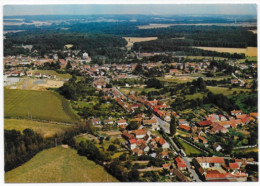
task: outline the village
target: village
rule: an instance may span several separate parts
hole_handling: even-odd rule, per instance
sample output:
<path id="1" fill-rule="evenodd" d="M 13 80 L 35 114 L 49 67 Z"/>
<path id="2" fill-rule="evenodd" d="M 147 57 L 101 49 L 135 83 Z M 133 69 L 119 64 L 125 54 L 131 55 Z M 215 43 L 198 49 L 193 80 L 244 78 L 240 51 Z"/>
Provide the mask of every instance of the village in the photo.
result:
<path id="1" fill-rule="evenodd" d="M 136 158 L 140 164 L 146 165 L 136 169 L 143 175 L 149 171 L 164 171 L 169 180 L 174 177 L 178 180 L 187 182 L 192 181 L 247 181 L 248 175 L 245 165 L 257 164 L 257 160 L 253 158 L 238 158 L 232 157 L 227 153 L 232 151 L 229 146 L 223 145 L 223 141 L 217 139 L 216 136 L 225 135 L 230 132 L 237 133 L 242 132 L 250 135 L 246 130 L 248 125 L 255 125 L 258 121 L 258 114 L 254 112 L 243 112 L 242 110 L 222 111 L 218 108 L 213 111 L 209 109 L 206 113 L 193 115 L 171 107 L 177 96 L 162 91 L 153 95 L 156 88 L 146 88 L 148 77 L 141 72 L 152 72 L 159 74 L 156 80 L 164 80 L 166 85 L 170 85 L 172 80 L 183 81 L 191 79 L 197 81 L 202 77 L 206 80 L 210 81 L 212 77 L 206 74 L 223 73 L 228 69 L 219 69 L 212 59 L 203 59 L 198 62 L 172 62 L 168 63 L 156 62 L 151 62 L 140 64 L 135 63 L 123 64 L 104 64 L 100 65 L 91 63 L 91 58 L 86 51 L 80 56 L 76 55 L 77 51 L 73 51 L 68 48 L 65 52 L 68 52 L 70 57 L 61 60 L 57 54 L 53 54 L 51 59 L 47 56 L 43 58 L 33 57 L 9 56 L 4 58 L 4 72 L 6 83 L 11 78 L 26 79 L 21 89 L 27 89 L 26 83 L 29 79 L 33 79 L 35 84 L 44 84 L 48 79 L 55 82 L 44 88 L 58 88 L 69 81 L 69 77 L 63 78 L 56 75 L 66 69 L 74 71 L 83 76 L 88 76 L 92 78 L 91 84 L 98 92 L 102 92 L 105 100 L 113 99 L 121 108 L 123 113 L 118 117 L 97 117 L 93 115 L 89 118 L 98 134 L 94 138 L 98 139 L 105 134 L 120 139 L 121 150 Z M 246 91 L 253 86 L 251 79 L 256 75 L 251 70 L 257 68 L 256 63 L 249 64 L 243 63 L 234 63 L 234 61 L 225 61 L 228 65 L 236 69 L 230 76 L 224 75 L 226 89 L 236 89 L 241 88 Z M 234 149 L 249 148 L 257 147 L 257 143 L 250 146 L 244 137 L 243 143 L 235 144 Z M 139 59 L 159 55 L 167 55 L 169 54 L 140 53 L 136 55 Z M 17 84 L 18 80 L 6 85 L 14 89 L 18 88 Z M 159 163 L 146 164 L 151 158 L 157 159 Z M 172 123 L 176 126 L 173 135 L 171 127 Z M 138 68 L 142 68 L 140 72 L 136 72 Z M 53 73 L 54 69 L 58 73 Z"/>

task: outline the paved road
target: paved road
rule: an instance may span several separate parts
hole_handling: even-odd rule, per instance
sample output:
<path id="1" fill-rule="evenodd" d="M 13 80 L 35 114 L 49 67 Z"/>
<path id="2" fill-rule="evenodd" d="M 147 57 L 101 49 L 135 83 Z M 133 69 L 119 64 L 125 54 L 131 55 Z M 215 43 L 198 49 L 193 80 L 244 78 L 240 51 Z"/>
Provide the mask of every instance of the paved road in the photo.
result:
<path id="1" fill-rule="evenodd" d="M 232 72 L 232 76 L 233 76 L 240 81 L 240 82 L 245 83 L 244 81 L 240 79 L 233 73 Z"/>
<path id="2" fill-rule="evenodd" d="M 156 115 L 156 118 L 160 126 L 165 132 L 169 134 L 170 132 L 169 127 L 170 129 L 170 124 L 164 121 L 158 117 Z"/>
<path id="3" fill-rule="evenodd" d="M 191 173 L 193 177 L 196 181 L 197 182 L 201 182 L 201 179 L 200 181 L 199 177 L 194 169 L 192 169 L 188 158 L 186 157 L 182 157 L 186 164 L 189 172 Z"/>

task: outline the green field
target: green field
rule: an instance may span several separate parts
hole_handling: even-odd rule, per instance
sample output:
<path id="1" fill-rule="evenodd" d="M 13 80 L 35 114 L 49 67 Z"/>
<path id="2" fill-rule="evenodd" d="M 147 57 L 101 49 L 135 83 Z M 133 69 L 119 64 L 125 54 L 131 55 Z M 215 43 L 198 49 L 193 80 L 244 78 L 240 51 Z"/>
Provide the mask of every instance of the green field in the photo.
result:
<path id="1" fill-rule="evenodd" d="M 185 98 L 189 100 L 194 99 L 200 98 L 201 100 L 203 98 L 203 94 L 201 93 L 194 93 L 196 94 L 189 95 L 185 95 Z"/>
<path id="2" fill-rule="evenodd" d="M 127 95 L 130 91 L 134 91 L 140 93 L 143 91 L 146 93 L 153 91 L 158 91 L 161 89 L 149 88 L 121 88 L 119 89 L 123 94 Z"/>
<path id="3" fill-rule="evenodd" d="M 232 95 L 235 90 L 238 94 L 240 91 L 244 91 L 246 92 L 250 91 L 250 89 L 234 88 L 233 88 L 230 90 L 229 88 L 212 86 L 207 86 L 207 87 L 212 93 L 217 94 L 222 94 L 226 96 L 231 95 Z"/>
<path id="4" fill-rule="evenodd" d="M 36 91 L 30 90 L 4 89 L 4 114 L 5 118 L 21 118 L 28 119 L 28 111 L 33 119 L 37 119 L 50 121 L 67 122 L 71 123 L 79 120 L 77 116 L 73 113 L 71 107 L 69 103 L 66 99 L 54 92 L 48 91 Z"/>
<path id="5" fill-rule="evenodd" d="M 40 134 L 44 137 L 51 137 L 56 134 L 62 133 L 63 132 L 67 129 L 71 127 L 70 126 L 61 124 L 45 123 L 36 121 L 28 120 L 22 119 L 24 120 L 12 119 L 4 119 L 4 129 L 10 130 L 14 129 L 22 132 L 24 129 L 29 128 Z"/>
<path id="6" fill-rule="evenodd" d="M 107 173 L 102 166 L 98 165 L 92 161 L 88 160 L 86 157 L 78 155 L 76 150 L 59 146 L 59 147 L 49 149 L 43 151 L 39 153 L 30 160 L 24 164 L 10 171 L 5 174 L 5 183 L 41 183 L 74 182 L 106 182 L 108 179 L 108 182 L 118 182 L 118 180 L 112 176 Z"/>
<path id="7" fill-rule="evenodd" d="M 42 75 L 45 74 L 52 75 L 56 75 L 57 78 L 68 79 L 72 78 L 71 77 L 71 75 L 67 73 L 65 74 L 60 74 L 53 70 L 34 70 L 29 72 L 32 72 L 33 74 L 38 72 L 42 74 Z"/>
<path id="8" fill-rule="evenodd" d="M 182 144 L 181 145 L 185 148 L 185 153 L 189 156 L 191 154 L 201 154 L 201 152 L 188 144 L 181 140 L 178 141 Z"/>

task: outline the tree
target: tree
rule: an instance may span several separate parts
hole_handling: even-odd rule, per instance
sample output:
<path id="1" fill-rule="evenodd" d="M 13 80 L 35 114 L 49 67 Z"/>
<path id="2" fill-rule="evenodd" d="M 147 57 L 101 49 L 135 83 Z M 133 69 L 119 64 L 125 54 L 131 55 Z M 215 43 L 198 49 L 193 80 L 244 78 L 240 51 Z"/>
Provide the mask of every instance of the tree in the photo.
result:
<path id="1" fill-rule="evenodd" d="M 143 74 L 143 68 L 141 63 L 138 63 L 135 69 L 134 68 L 133 74 Z"/>
<path id="2" fill-rule="evenodd" d="M 69 61 L 66 66 L 66 69 L 68 69 L 72 68 L 70 61 Z"/>
<path id="3" fill-rule="evenodd" d="M 139 174 L 140 174 L 138 170 L 136 169 L 131 170 L 128 174 L 128 177 L 130 181 L 139 181 Z"/>
<path id="4" fill-rule="evenodd" d="M 128 130 L 134 130 L 138 129 L 139 126 L 137 122 L 131 121 L 127 127 L 125 128 Z"/>
<path id="5" fill-rule="evenodd" d="M 173 135 L 176 133 L 176 119 L 174 115 L 171 115 L 170 128 L 170 134 Z"/>
<path id="6" fill-rule="evenodd" d="M 111 151 L 116 151 L 117 149 L 118 148 L 114 145 L 109 145 L 108 149 L 106 150 Z"/>

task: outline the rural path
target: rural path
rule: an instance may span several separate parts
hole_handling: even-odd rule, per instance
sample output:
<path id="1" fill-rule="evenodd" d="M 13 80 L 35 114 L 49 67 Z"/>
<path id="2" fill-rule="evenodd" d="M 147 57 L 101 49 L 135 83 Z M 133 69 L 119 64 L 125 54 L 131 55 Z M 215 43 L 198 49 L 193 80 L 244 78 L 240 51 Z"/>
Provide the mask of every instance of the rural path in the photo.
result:
<path id="1" fill-rule="evenodd" d="M 159 171 L 164 169 L 161 167 L 147 167 L 149 168 L 142 169 L 138 169 L 139 172 L 143 172 L 154 171 Z"/>
<path id="2" fill-rule="evenodd" d="M 252 146 L 247 146 L 235 147 L 232 149 L 239 149 L 250 148 L 257 147 L 257 145 L 250 145 Z"/>
<path id="3" fill-rule="evenodd" d="M 233 73 L 232 72 L 232 76 L 233 76 L 242 83 L 246 83 L 244 81 L 240 79 Z"/>
<path id="4" fill-rule="evenodd" d="M 27 89 L 28 85 L 28 83 L 29 79 L 27 78 L 26 78 L 23 85 L 23 89 Z"/>

